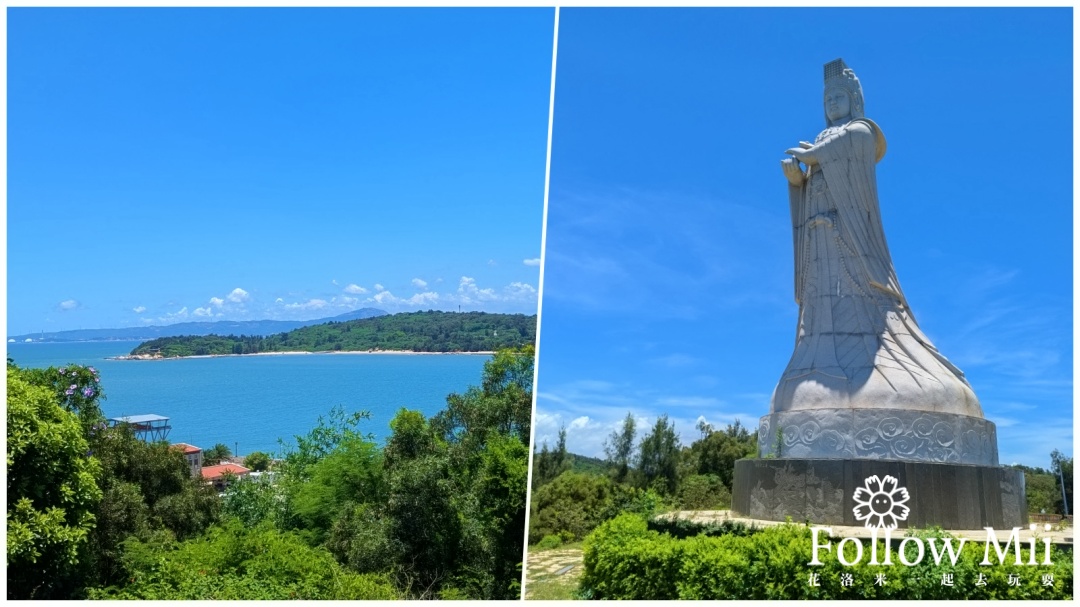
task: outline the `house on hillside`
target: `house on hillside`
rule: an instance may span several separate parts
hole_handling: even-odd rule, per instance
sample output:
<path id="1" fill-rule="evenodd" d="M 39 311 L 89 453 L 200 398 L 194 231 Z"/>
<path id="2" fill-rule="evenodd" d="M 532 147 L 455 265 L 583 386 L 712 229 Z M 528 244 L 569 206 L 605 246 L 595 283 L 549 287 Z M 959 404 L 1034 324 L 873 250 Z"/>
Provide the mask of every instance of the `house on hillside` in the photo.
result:
<path id="1" fill-rule="evenodd" d="M 246 467 L 232 463 L 228 463 L 218 465 L 203 467 L 201 473 L 204 481 L 213 485 L 215 489 L 220 492 L 224 491 L 228 485 L 228 480 L 230 477 L 239 479 L 249 475 L 251 471 Z"/>
<path id="2" fill-rule="evenodd" d="M 200 475 L 203 461 L 201 448 L 185 443 L 176 443 L 169 446 L 175 449 L 182 450 L 190 468 L 190 472 L 191 476 L 196 477 Z"/>

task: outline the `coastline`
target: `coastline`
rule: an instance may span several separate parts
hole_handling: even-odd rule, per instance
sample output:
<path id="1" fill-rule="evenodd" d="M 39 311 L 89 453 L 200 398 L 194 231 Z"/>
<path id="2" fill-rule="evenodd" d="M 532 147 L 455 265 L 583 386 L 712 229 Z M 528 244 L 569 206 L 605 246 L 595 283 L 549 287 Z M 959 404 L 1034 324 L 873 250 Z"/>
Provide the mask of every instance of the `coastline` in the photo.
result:
<path id="1" fill-rule="evenodd" d="M 275 356 L 302 355 L 486 355 L 490 356 L 496 353 L 492 351 L 450 352 L 424 352 L 393 350 L 369 350 L 365 351 L 321 351 L 317 352 L 301 351 L 265 352 L 242 354 L 223 354 L 201 355 L 167 357 L 148 355 L 126 355 L 105 358 L 107 360 L 145 360 L 158 361 L 192 359 L 232 357 Z"/>

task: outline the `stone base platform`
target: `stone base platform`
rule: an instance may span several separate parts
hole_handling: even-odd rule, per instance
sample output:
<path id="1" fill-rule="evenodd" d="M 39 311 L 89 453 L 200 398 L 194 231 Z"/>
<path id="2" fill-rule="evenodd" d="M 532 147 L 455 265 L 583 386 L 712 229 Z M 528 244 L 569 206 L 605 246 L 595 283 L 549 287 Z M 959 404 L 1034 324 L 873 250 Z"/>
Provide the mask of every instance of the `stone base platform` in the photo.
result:
<path id="1" fill-rule="evenodd" d="M 898 479 L 897 488 L 906 488 L 909 496 L 905 504 L 910 510 L 906 519 L 898 521 L 899 528 L 939 526 L 945 529 L 979 529 L 987 527 L 1004 530 L 1028 525 L 1023 471 L 994 466 L 852 459 L 777 459 L 746 459 L 736 461 L 732 495 L 732 511 L 740 516 L 756 519 L 783 521 L 788 517 L 799 523 L 863 526 L 865 522 L 855 519 L 855 491 L 875 475 L 882 479 L 887 475 Z"/>

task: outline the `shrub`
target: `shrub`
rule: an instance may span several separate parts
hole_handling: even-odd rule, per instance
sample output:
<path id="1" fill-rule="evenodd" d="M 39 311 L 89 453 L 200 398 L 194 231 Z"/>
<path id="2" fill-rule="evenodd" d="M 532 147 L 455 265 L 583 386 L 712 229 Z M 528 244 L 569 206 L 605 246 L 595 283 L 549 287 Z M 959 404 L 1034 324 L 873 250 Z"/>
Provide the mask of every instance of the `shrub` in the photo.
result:
<path id="1" fill-rule="evenodd" d="M 822 566 L 810 566 L 812 541 L 809 527 L 787 524 L 759 530 L 731 527 L 732 532 L 711 536 L 704 533 L 681 540 L 650 528 L 643 518 L 625 514 L 599 526 L 586 540 L 580 595 L 601 599 L 757 599 L 1058 599 L 1072 597 L 1072 555 L 1052 546 L 1051 565 L 1016 566 L 1011 559 L 1000 565 L 982 566 L 984 542 L 969 540 L 964 546 L 954 567 L 946 556 L 936 565 L 927 544 L 924 558 L 915 566 L 902 565 L 894 547 L 891 566 L 869 564 L 870 540 L 864 541 L 864 558 L 853 566 L 843 566 L 836 557 L 839 540 L 831 538 L 832 552 L 821 552 Z M 951 535 L 939 530 L 908 532 L 928 544 L 930 538 L 947 538 Z M 914 562 L 917 550 L 913 541 L 906 546 L 908 559 Z M 847 543 L 846 559 L 854 562 L 855 546 Z M 952 574 L 952 586 L 941 583 L 945 574 Z M 1053 575 L 1052 585 L 1043 585 L 1044 575 Z M 885 553 L 884 541 L 878 540 L 879 557 Z M 852 583 L 844 586 L 840 580 L 850 574 Z M 811 575 L 815 575 L 820 585 L 810 585 Z M 885 576 L 882 584 L 875 582 L 879 573 Z M 975 585 L 981 573 L 986 584 Z M 1014 585 L 1008 581 L 1011 575 L 1020 581 Z M 1028 556 L 1025 548 L 1021 556 L 1026 563 Z M 1037 548 L 1041 563 L 1042 545 Z"/>
<path id="2" fill-rule="evenodd" d="M 562 538 L 558 535 L 546 535 L 536 544 L 539 549 L 553 549 L 562 546 L 563 542 Z"/>
<path id="3" fill-rule="evenodd" d="M 602 524 L 584 541 L 584 571 L 581 584 L 591 598 L 604 599 L 630 598 L 644 600 L 679 598 L 676 583 L 681 562 L 680 543 L 667 536 L 648 529 L 645 520 L 640 516 L 626 513 Z"/>
<path id="4" fill-rule="evenodd" d="M 581 539 L 607 517 L 615 501 L 615 494 L 620 488 L 607 477 L 579 473 L 565 472 L 552 481 L 542 486 L 533 493 L 529 538 L 530 543 L 536 543 L 546 536 L 554 534 L 568 534 L 572 540 Z"/>
<path id="5" fill-rule="evenodd" d="M 678 504 L 680 508 L 687 510 L 709 510 L 726 508 L 730 506 L 731 500 L 731 493 L 723 483 L 720 477 L 712 474 L 704 475 L 699 474 L 687 477 L 679 486 L 678 495 Z"/>
<path id="6" fill-rule="evenodd" d="M 325 549 L 308 547 L 295 533 L 282 532 L 268 525 L 246 530 L 239 521 L 230 520 L 198 538 L 177 544 L 161 537 L 148 542 L 129 540 L 125 546 L 124 562 L 131 582 L 122 588 L 91 589 L 89 598 L 104 599 L 204 600 L 209 599 L 330 599 L 343 600 L 400 598 L 400 594 L 385 576 L 351 573 L 342 568 Z"/>

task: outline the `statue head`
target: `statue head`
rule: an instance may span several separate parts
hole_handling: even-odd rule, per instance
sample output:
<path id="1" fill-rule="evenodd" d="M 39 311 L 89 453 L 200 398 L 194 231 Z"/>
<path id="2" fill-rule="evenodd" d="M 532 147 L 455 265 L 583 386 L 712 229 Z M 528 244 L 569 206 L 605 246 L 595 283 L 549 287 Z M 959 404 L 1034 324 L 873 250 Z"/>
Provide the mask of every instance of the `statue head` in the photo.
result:
<path id="1" fill-rule="evenodd" d="M 852 70 L 848 68 L 842 59 L 837 59 L 824 65 L 825 113 L 827 125 L 832 126 L 850 119 L 863 118 L 864 114 L 862 89 L 858 79 Z"/>

